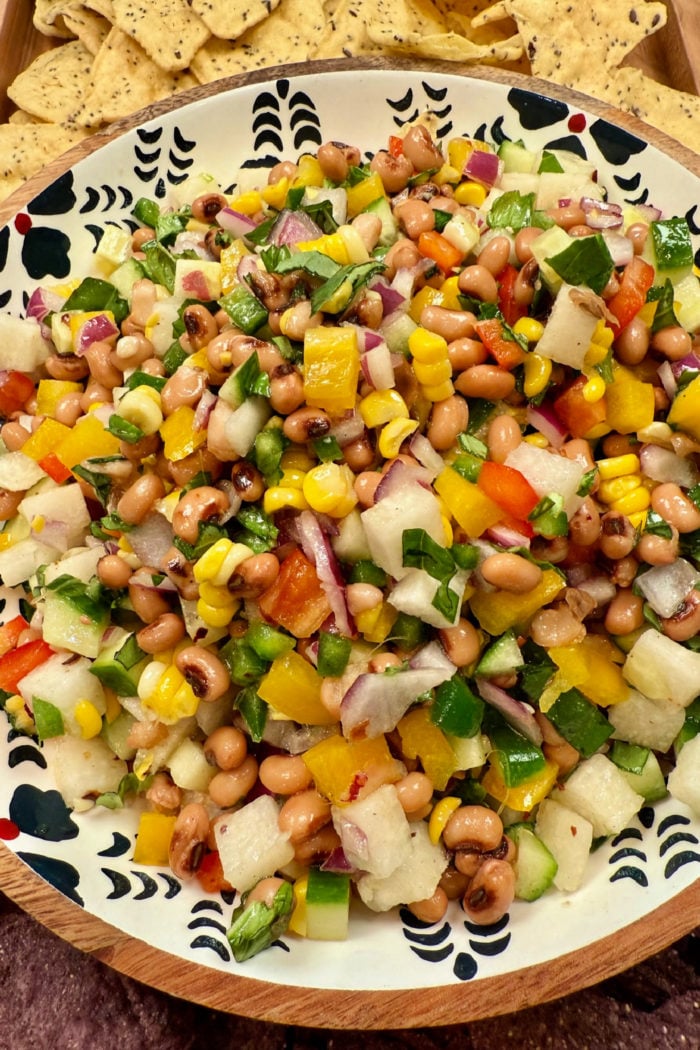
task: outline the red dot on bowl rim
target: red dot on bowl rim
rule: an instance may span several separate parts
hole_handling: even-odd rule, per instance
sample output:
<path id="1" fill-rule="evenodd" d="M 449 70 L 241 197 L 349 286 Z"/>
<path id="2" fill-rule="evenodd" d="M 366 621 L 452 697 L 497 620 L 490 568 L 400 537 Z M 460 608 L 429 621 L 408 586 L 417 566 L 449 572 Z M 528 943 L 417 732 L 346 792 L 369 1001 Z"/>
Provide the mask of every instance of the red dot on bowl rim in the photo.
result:
<path id="1" fill-rule="evenodd" d="M 578 133 L 582 132 L 586 126 L 586 119 L 585 115 L 581 113 L 578 113 L 571 116 L 568 121 L 568 127 L 571 132 Z"/>
<path id="2" fill-rule="evenodd" d="M 7 841 L 17 838 L 20 833 L 19 827 L 12 821 L 7 818 L 0 818 L 0 839 Z"/>
<path id="3" fill-rule="evenodd" d="M 29 215 L 25 213 L 19 213 L 15 218 L 14 222 L 16 230 L 22 235 L 26 234 L 32 228 L 32 221 Z"/>

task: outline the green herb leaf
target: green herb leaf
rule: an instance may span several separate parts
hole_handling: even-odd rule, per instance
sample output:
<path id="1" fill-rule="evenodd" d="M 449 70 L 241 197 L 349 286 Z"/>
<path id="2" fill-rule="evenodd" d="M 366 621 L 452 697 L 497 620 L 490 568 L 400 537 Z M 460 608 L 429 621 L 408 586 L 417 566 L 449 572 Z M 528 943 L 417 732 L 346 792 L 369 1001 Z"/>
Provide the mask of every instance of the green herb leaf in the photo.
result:
<path id="1" fill-rule="evenodd" d="M 485 442 L 475 436 L 467 431 L 458 435 L 458 444 L 462 450 L 482 460 L 485 459 L 488 453 L 488 448 Z"/>
<path id="2" fill-rule="evenodd" d="M 63 735 L 65 731 L 63 716 L 59 708 L 53 704 L 36 696 L 32 696 L 32 710 L 38 739 L 42 741 Z"/>
<path id="3" fill-rule="evenodd" d="M 647 302 L 657 302 L 657 305 L 651 327 L 652 334 L 666 327 L 678 325 L 674 307 L 674 288 L 671 280 L 667 278 L 663 285 L 656 285 L 649 289 L 647 296 Z"/>
<path id="4" fill-rule="evenodd" d="M 256 901 L 248 907 L 244 901 L 233 913 L 231 926 L 227 933 L 227 938 L 236 961 L 240 963 L 252 957 L 267 948 L 284 933 L 289 923 L 293 905 L 293 893 L 291 884 L 285 881 L 278 889 L 271 907 L 262 901 Z"/>
<path id="5" fill-rule="evenodd" d="M 252 335 L 267 321 L 268 311 L 252 292 L 242 285 L 237 285 L 233 290 L 219 300 L 219 304 L 225 311 L 231 321 L 235 326 L 248 335 Z"/>
<path id="6" fill-rule="evenodd" d="M 341 312 L 362 286 L 366 285 L 374 275 L 384 270 L 384 263 L 375 260 L 371 260 L 365 263 L 341 267 L 334 275 L 312 293 L 311 300 L 312 313 L 328 308 L 330 302 L 346 281 L 349 286 L 349 293 L 344 304 L 333 312 Z"/>
<path id="7" fill-rule="evenodd" d="M 597 468 L 594 467 L 584 473 L 582 477 L 576 494 L 581 497 L 586 497 L 591 492 L 597 476 Z"/>
<path id="8" fill-rule="evenodd" d="M 120 325 L 129 313 L 129 306 L 126 300 L 120 296 L 115 286 L 109 282 L 95 277 L 88 277 L 83 279 L 77 288 L 72 292 L 63 305 L 62 311 L 112 311 L 116 325 Z"/>
<path id="9" fill-rule="evenodd" d="M 145 436 L 144 433 L 139 427 L 115 413 L 110 416 L 106 429 L 115 436 L 124 441 L 130 444 L 135 444 Z"/>
<path id="10" fill-rule="evenodd" d="M 322 462 L 327 462 L 343 460 L 343 453 L 336 438 L 332 435 L 327 435 L 313 441 L 314 450 L 318 458 Z"/>
<path id="11" fill-rule="evenodd" d="M 72 468 L 74 474 L 86 481 L 93 489 L 98 500 L 106 508 L 109 496 L 112 486 L 112 480 L 110 476 L 106 474 L 90 470 L 79 464 Z"/>
<path id="12" fill-rule="evenodd" d="M 545 260 L 566 283 L 573 285 L 586 285 L 599 295 L 604 289 L 614 269 L 614 263 L 602 234 L 595 234 L 590 236 L 576 239 L 563 251 Z"/>
<path id="13" fill-rule="evenodd" d="M 176 263 L 175 258 L 167 248 L 155 239 L 144 244 L 141 249 L 145 256 L 145 266 L 149 277 L 154 283 L 162 285 L 172 294 L 174 290 Z"/>
<path id="14" fill-rule="evenodd" d="M 412 567 L 422 569 L 435 579 L 442 580 L 446 577 L 454 575 L 455 567 L 454 560 L 450 552 L 430 537 L 425 530 L 419 528 L 405 529 L 402 535 L 402 551 L 403 555 L 402 564 L 406 567 Z"/>

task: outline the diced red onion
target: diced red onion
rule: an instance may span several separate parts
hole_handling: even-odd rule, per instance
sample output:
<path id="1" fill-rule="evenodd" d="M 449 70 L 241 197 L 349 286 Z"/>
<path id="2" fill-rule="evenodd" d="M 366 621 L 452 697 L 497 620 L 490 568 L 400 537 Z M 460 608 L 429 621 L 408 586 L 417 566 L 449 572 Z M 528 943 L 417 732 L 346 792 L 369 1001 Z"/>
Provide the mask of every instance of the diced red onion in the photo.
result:
<path id="1" fill-rule="evenodd" d="M 113 321 L 103 312 L 87 319 L 79 328 L 75 338 L 75 356 L 82 356 L 85 352 L 94 342 L 107 340 L 119 334 L 119 330 Z"/>
<path id="2" fill-rule="evenodd" d="M 363 374 L 368 382 L 378 391 L 389 390 L 395 386 L 395 377 L 389 349 L 386 343 L 381 338 L 378 344 L 367 350 L 362 354 L 360 361 Z"/>
<path id="3" fill-rule="evenodd" d="M 698 470 L 695 464 L 691 459 L 677 455 L 674 451 L 654 444 L 643 445 L 639 455 L 642 473 L 653 481 L 662 482 L 671 482 L 685 488 L 692 488 L 698 482 Z"/>
<path id="4" fill-rule="evenodd" d="M 320 870 L 334 872 L 340 874 L 354 873 L 357 869 L 348 861 L 342 846 L 338 846 L 330 851 L 320 866 Z"/>
<path id="5" fill-rule="evenodd" d="M 300 725 L 293 721 L 268 718 L 266 723 L 262 738 L 265 743 L 294 755 L 303 753 L 320 741 L 337 732 L 337 726 L 314 726 Z"/>
<path id="6" fill-rule="evenodd" d="M 218 517 L 218 522 L 223 525 L 232 519 L 240 510 L 242 503 L 242 499 L 236 490 L 235 486 L 231 480 L 223 480 L 218 483 L 218 487 L 225 492 L 229 500 L 229 506 L 228 510 Z"/>
<path id="7" fill-rule="evenodd" d="M 672 617 L 677 611 L 688 594 L 700 579 L 700 571 L 682 557 L 667 565 L 657 565 L 636 577 L 635 584 L 658 615 L 664 618 Z"/>
<path id="8" fill-rule="evenodd" d="M 657 206 L 646 204 L 635 204 L 635 210 L 643 221 L 650 222 L 659 220 L 662 216 L 662 211 Z"/>
<path id="9" fill-rule="evenodd" d="M 237 267 L 237 277 L 240 283 L 247 285 L 248 283 L 247 279 L 249 275 L 259 270 L 258 261 L 258 256 L 250 253 L 242 256 Z"/>
<path id="10" fill-rule="evenodd" d="M 558 208 L 562 208 L 570 206 L 572 203 L 572 197 L 567 197 L 565 198 L 558 198 Z"/>
<path id="11" fill-rule="evenodd" d="M 402 294 L 400 290 L 389 284 L 385 279 L 380 277 L 375 279 L 370 286 L 370 290 L 377 292 L 380 296 L 382 300 L 384 317 L 398 309 L 404 304 L 407 309 L 408 303 L 406 296 Z"/>
<path id="12" fill-rule="evenodd" d="M 666 360 L 657 368 L 657 373 L 667 396 L 672 401 L 676 395 L 677 387 L 677 382 L 670 362 Z"/>
<path id="13" fill-rule="evenodd" d="M 409 662 L 409 666 L 414 670 L 422 670 L 427 669 L 442 670 L 450 679 L 456 672 L 457 668 L 436 640 L 422 647 L 414 653 Z"/>
<path id="14" fill-rule="evenodd" d="M 546 438 L 553 448 L 559 449 L 564 443 L 567 433 L 566 429 L 550 404 L 546 402 L 538 406 L 527 404 L 527 422 Z"/>
<path id="15" fill-rule="evenodd" d="M 192 251 L 201 259 L 207 261 L 211 261 L 213 257 L 206 245 L 202 234 L 194 231 L 183 231 L 177 235 L 172 247 L 173 253 L 177 254 L 181 254 L 188 251 Z"/>
<path id="16" fill-rule="evenodd" d="M 610 253 L 613 262 L 616 267 L 622 267 L 630 263 L 634 255 L 634 247 L 630 239 L 622 234 L 613 230 L 607 229 L 602 231 L 602 236 Z"/>
<path id="17" fill-rule="evenodd" d="M 415 459 L 428 471 L 431 476 L 431 482 L 444 469 L 445 463 L 442 456 L 433 446 L 427 437 L 419 432 L 416 432 L 410 440 L 410 450 Z"/>
<path id="18" fill-rule="evenodd" d="M 256 228 L 256 223 L 248 216 L 228 207 L 225 207 L 216 214 L 216 221 L 219 226 L 237 238 L 243 238 Z"/>
<path id="19" fill-rule="evenodd" d="M 504 690 L 483 678 L 477 678 L 475 682 L 480 696 L 488 703 L 500 712 L 509 724 L 534 744 L 539 747 L 543 740 L 541 729 L 535 720 L 533 708 L 511 696 Z"/>
<path id="20" fill-rule="evenodd" d="M 158 566 L 172 545 L 173 539 L 172 527 L 165 516 L 157 512 L 153 511 L 146 516 L 142 522 L 129 531 L 129 543 L 143 565 Z"/>
<path id="21" fill-rule="evenodd" d="M 594 229 L 607 229 L 616 228 L 622 225 L 622 210 L 619 204 L 603 201 L 588 197 L 581 197 L 580 205 L 586 216 L 587 225 Z"/>
<path id="22" fill-rule="evenodd" d="M 359 339 L 362 351 L 369 351 L 382 344 L 383 340 L 380 334 L 372 329 L 364 328 L 359 328 Z"/>
<path id="23" fill-rule="evenodd" d="M 62 553 L 68 550 L 69 530 L 69 525 L 65 522 L 54 519 L 46 519 L 40 529 L 31 528 L 31 536 L 35 539 L 39 540 L 44 545 Z"/>
<path id="24" fill-rule="evenodd" d="M 375 493 L 375 501 L 378 501 L 399 491 L 404 491 L 408 485 L 420 484 L 427 488 L 431 486 L 432 480 L 429 471 L 422 467 L 410 465 L 402 460 L 398 460 L 393 463 L 380 482 Z"/>
<path id="25" fill-rule="evenodd" d="M 463 177 L 483 183 L 486 187 L 491 187 L 497 183 L 503 171 L 504 165 L 497 154 L 478 149 L 473 149 L 468 158 L 463 171 Z"/>
<path id="26" fill-rule="evenodd" d="M 268 243 L 276 245 L 294 245 L 303 241 L 316 239 L 322 235 L 322 230 L 310 217 L 306 212 L 299 210 L 282 209 L 268 236 Z"/>
<path id="27" fill-rule="evenodd" d="M 587 594 L 595 601 L 597 608 L 601 608 L 608 604 L 615 596 L 617 592 L 616 586 L 607 576 L 599 575 L 592 575 L 576 584 L 577 589 Z"/>
<path id="28" fill-rule="evenodd" d="M 339 419 L 333 421 L 329 432 L 336 440 L 341 448 L 362 436 L 365 431 L 365 424 L 359 412 L 352 410 Z"/>
<path id="29" fill-rule="evenodd" d="M 340 633 L 352 638 L 356 632 L 355 624 L 347 604 L 344 582 L 334 551 L 323 532 L 317 519 L 313 512 L 307 510 L 301 512 L 296 521 L 300 544 L 306 556 L 314 565 L 322 587 L 327 597 Z"/>
<path id="30" fill-rule="evenodd" d="M 198 402 L 193 421 L 193 429 L 195 432 L 205 430 L 207 426 L 210 416 L 215 406 L 217 399 L 216 395 L 212 391 L 207 388 Z"/>
<path id="31" fill-rule="evenodd" d="M 37 321 L 42 322 L 49 313 L 60 310 L 63 304 L 64 299 L 56 293 L 43 287 L 38 287 L 31 295 L 26 308 L 26 318 L 36 318 Z"/>
<path id="32" fill-rule="evenodd" d="M 511 548 L 516 548 L 521 547 L 529 549 L 531 541 L 531 537 L 508 525 L 500 523 L 488 529 L 486 533 L 488 539 L 502 547 Z"/>
<path id="33" fill-rule="evenodd" d="M 678 360 L 671 362 L 671 366 L 674 376 L 678 379 L 686 370 L 700 371 L 700 357 L 694 352 L 691 353 Z"/>

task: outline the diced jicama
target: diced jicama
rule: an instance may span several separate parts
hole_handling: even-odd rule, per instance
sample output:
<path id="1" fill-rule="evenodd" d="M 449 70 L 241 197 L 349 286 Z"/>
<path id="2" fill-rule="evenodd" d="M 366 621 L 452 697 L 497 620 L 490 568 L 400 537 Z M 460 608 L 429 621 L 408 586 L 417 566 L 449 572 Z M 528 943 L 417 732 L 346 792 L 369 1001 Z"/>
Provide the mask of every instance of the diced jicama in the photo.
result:
<path id="1" fill-rule="evenodd" d="M 644 803 L 644 799 L 631 788 L 617 767 L 604 754 L 595 754 L 578 765 L 557 794 L 561 802 L 590 821 L 595 837 L 617 834 L 625 828 Z"/>
<path id="2" fill-rule="evenodd" d="M 19 451 L 13 451 L 0 455 L 0 488 L 12 492 L 25 492 L 42 479 L 46 477 L 45 473 L 35 460 Z"/>
<path id="3" fill-rule="evenodd" d="M 206 792 L 209 784 L 216 772 L 216 768 L 207 761 L 202 744 L 186 737 L 170 756 L 169 765 L 170 774 L 174 783 L 183 790 L 199 792 Z"/>
<path id="4" fill-rule="evenodd" d="M 279 806 L 270 795 L 262 795 L 241 808 L 218 819 L 215 824 L 215 837 L 225 878 L 241 894 L 250 889 L 263 878 L 270 876 L 290 862 L 294 856 L 294 848 L 290 843 L 288 833 L 281 831 L 278 825 Z"/>
<path id="5" fill-rule="evenodd" d="M 416 481 L 404 469 L 400 480 L 390 492 L 361 514 L 366 538 L 373 561 L 396 579 L 400 579 L 410 570 L 403 565 L 402 533 L 407 529 L 422 529 L 437 543 L 444 545 L 445 533 L 438 500 L 436 494 Z M 405 466 L 399 462 L 385 475 L 388 482 L 391 471 L 398 475 L 396 468 Z"/>
<path id="6" fill-rule="evenodd" d="M 637 576 L 635 584 L 657 614 L 666 618 L 674 615 L 688 594 L 700 579 L 700 571 L 685 558 L 677 558 L 673 563 L 666 565 L 656 565 Z"/>
<path id="7" fill-rule="evenodd" d="M 671 795 L 676 799 L 686 804 L 700 817 L 700 735 L 697 735 L 683 745 L 676 759 L 676 765 L 669 775 L 668 780 L 668 788 Z"/>
<path id="8" fill-rule="evenodd" d="M 101 716 L 105 711 L 105 697 L 101 682 L 90 672 L 91 662 L 86 658 L 63 652 L 54 654 L 19 681 L 19 691 L 27 705 L 31 707 L 33 697 L 38 697 L 51 703 L 60 710 L 66 732 L 72 735 L 81 736 L 81 731 L 74 714 L 76 704 L 83 699 L 92 703 Z"/>
<path id="9" fill-rule="evenodd" d="M 557 863 L 557 872 L 553 880 L 555 886 L 565 892 L 573 892 L 581 885 L 591 849 L 593 830 L 590 821 L 565 805 L 552 799 L 544 799 L 539 806 L 535 826 L 535 832 L 548 848 Z"/>
<path id="10" fill-rule="evenodd" d="M 700 655 L 652 628 L 640 635 L 628 653 L 623 669 L 624 678 L 632 685 L 654 700 L 669 700 L 681 707 L 687 707 L 696 697 L 700 690 Z"/>
<path id="11" fill-rule="evenodd" d="M 365 798 L 345 806 L 332 806 L 333 824 L 340 837 L 345 856 L 354 867 L 381 878 L 388 876 L 405 860 L 411 850 L 411 836 L 408 822 L 394 785 L 387 784 L 379 787 Z"/>
<path id="12" fill-rule="evenodd" d="M 415 616 L 439 629 L 454 626 L 459 617 L 463 596 L 469 576 L 468 572 L 459 569 L 448 581 L 448 589 L 453 591 L 457 598 L 452 616 L 448 617 L 433 604 L 440 585 L 439 581 L 420 568 L 413 568 L 406 571 L 404 576 L 391 590 L 388 597 L 389 603 L 401 612 Z"/>
<path id="13" fill-rule="evenodd" d="M 51 562 L 59 555 L 56 550 L 31 537 L 26 537 L 0 553 L 0 578 L 6 586 L 13 587 L 28 580 L 37 570 L 41 566 Z"/>
<path id="14" fill-rule="evenodd" d="M 97 562 L 105 555 L 105 548 L 99 544 L 94 547 L 79 547 L 68 550 L 61 560 L 46 567 L 44 575 L 44 583 L 48 584 L 61 575 L 67 574 L 87 584 L 96 573 Z"/>
<path id="15" fill-rule="evenodd" d="M 42 531 L 50 535 L 47 525 L 51 522 L 60 522 L 64 528 L 65 549 L 81 544 L 91 519 L 82 491 L 77 484 L 69 484 L 49 489 L 24 498 L 19 505 L 18 511 L 36 531 L 39 539 L 43 541 Z"/>
<path id="16" fill-rule="evenodd" d="M 593 307 L 596 302 L 602 305 L 602 301 L 589 289 L 579 288 L 563 283 L 557 294 L 543 335 L 537 344 L 537 354 L 579 370 L 583 367 L 585 357 L 594 332 L 601 315 Z"/>
<path id="17" fill-rule="evenodd" d="M 84 740 L 74 736 L 64 735 L 44 740 L 43 749 L 50 769 L 55 779 L 56 785 L 67 806 L 78 811 L 92 807 L 91 797 L 104 793 L 117 791 L 121 779 L 129 772 L 125 762 L 117 758 L 107 744 L 99 737 Z"/>
<path id="18" fill-rule="evenodd" d="M 610 706 L 607 711 L 608 719 L 614 728 L 613 737 L 663 753 L 669 749 L 683 725 L 685 717 L 684 709 L 670 700 L 662 699 L 652 699 L 633 688 L 625 700 Z"/>
<path id="19" fill-rule="evenodd" d="M 413 822 L 411 826 L 411 846 L 406 859 L 388 876 L 382 878 L 369 874 L 364 875 L 356 882 L 359 895 L 368 908 L 376 912 L 387 911 L 398 905 L 426 899 L 432 896 L 448 862 L 447 856 L 442 846 L 431 842 L 427 826 L 424 822 Z"/>
<path id="20" fill-rule="evenodd" d="M 509 453 L 505 461 L 506 465 L 519 471 L 527 480 L 539 497 L 543 497 L 557 492 L 562 498 L 567 515 L 571 517 L 583 501 L 577 494 L 584 472 L 583 464 L 540 448 L 526 442 L 521 442 L 514 450 Z"/>
<path id="21" fill-rule="evenodd" d="M 6 314 L 0 314 L 0 370 L 18 370 L 30 374 L 49 357 L 49 343 L 43 338 L 41 326 L 35 318 L 22 319 Z"/>

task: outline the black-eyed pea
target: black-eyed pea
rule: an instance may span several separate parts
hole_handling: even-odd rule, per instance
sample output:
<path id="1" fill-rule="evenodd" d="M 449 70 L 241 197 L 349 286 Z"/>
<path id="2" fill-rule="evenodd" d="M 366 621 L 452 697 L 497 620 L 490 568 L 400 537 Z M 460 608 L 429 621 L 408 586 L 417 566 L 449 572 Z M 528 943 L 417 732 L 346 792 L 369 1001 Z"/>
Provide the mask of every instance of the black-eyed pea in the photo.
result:
<path id="1" fill-rule="evenodd" d="M 443 842 L 448 850 L 477 850 L 483 853 L 499 847 L 503 836 L 503 822 L 496 812 L 486 806 L 478 805 L 464 805 L 457 808 L 450 816 L 443 830 Z"/>
<path id="2" fill-rule="evenodd" d="M 117 512 L 122 519 L 132 525 L 140 524 L 151 511 L 156 501 L 162 498 L 165 494 L 165 487 L 163 481 L 159 475 L 154 473 L 146 473 L 137 478 L 122 495 L 117 504 Z"/>
<path id="3" fill-rule="evenodd" d="M 466 430 L 469 418 L 469 412 L 466 399 L 459 394 L 454 394 L 444 400 L 434 403 L 427 429 L 427 437 L 434 448 L 439 451 L 446 451 L 454 446 L 460 433 Z"/>
<path id="4" fill-rule="evenodd" d="M 281 831 L 288 833 L 290 842 L 295 845 L 309 838 L 318 831 L 331 820 L 331 812 L 330 803 L 317 792 L 314 788 L 310 788 L 289 797 L 281 808 L 278 819 L 278 825 Z"/>
<path id="5" fill-rule="evenodd" d="M 500 552 L 486 557 L 481 565 L 480 570 L 484 579 L 494 587 L 515 594 L 526 594 L 533 590 L 538 585 L 542 578 L 542 571 L 540 566 L 517 554 L 509 552 Z"/>
<path id="6" fill-rule="evenodd" d="M 330 431 L 331 423 L 329 415 L 324 410 L 307 406 L 298 409 L 285 418 L 283 425 L 283 433 L 292 443 L 303 444 L 310 440 L 325 436 Z"/>
<path id="7" fill-rule="evenodd" d="M 501 400 L 509 396 L 515 390 L 515 376 L 511 373 L 494 364 L 480 364 L 469 367 L 457 377 L 454 384 L 456 389 L 466 397 L 482 398 L 487 400 L 496 401 Z"/>
<path id="8" fill-rule="evenodd" d="M 486 442 L 489 450 L 489 456 L 495 462 L 503 464 L 510 453 L 520 445 L 522 438 L 520 427 L 517 421 L 511 414 L 501 413 L 494 417 L 489 424 L 487 432 Z"/>
<path id="9" fill-rule="evenodd" d="M 420 326 L 443 337 L 449 344 L 455 340 L 465 338 L 471 338 L 474 334 L 474 326 L 476 319 L 472 313 L 468 311 L 449 309 L 445 307 L 430 304 L 423 307 L 420 316 Z"/>
<path id="10" fill-rule="evenodd" d="M 478 264 L 474 264 L 464 268 L 458 277 L 458 286 L 461 293 L 475 297 L 483 302 L 494 303 L 498 301 L 498 285 L 494 276 L 486 267 Z"/>
<path id="11" fill-rule="evenodd" d="M 370 163 L 370 172 L 378 174 L 386 191 L 391 195 L 398 193 L 406 187 L 410 178 L 415 174 L 413 165 L 406 155 L 394 157 L 387 151 L 377 151 Z"/>
<path id="12" fill-rule="evenodd" d="M 700 511 L 695 504 L 676 483 L 665 482 L 656 486 L 651 493 L 651 501 L 652 509 L 663 518 L 670 525 L 682 534 L 694 531 L 700 527 Z"/>
<path id="13" fill-rule="evenodd" d="M 173 530 L 177 536 L 189 543 L 195 543 L 198 537 L 200 523 L 207 521 L 216 520 L 229 510 L 230 505 L 227 493 L 208 485 L 193 488 L 183 496 L 176 505 L 172 518 Z"/>
<path id="14" fill-rule="evenodd" d="M 14 517 L 20 504 L 26 493 L 23 491 L 12 491 L 0 488 L 0 521 L 8 521 Z"/>
<path id="15" fill-rule="evenodd" d="M 281 754 L 268 756 L 261 762 L 259 770 L 259 778 L 264 787 L 274 795 L 290 796 L 308 788 L 312 781 L 312 777 L 301 755 L 288 755 Z"/>
<path id="16" fill-rule="evenodd" d="M 395 787 L 399 801 L 405 813 L 410 815 L 424 809 L 431 801 L 434 790 L 433 783 L 425 773 L 418 771 L 414 771 L 407 774 L 395 784 Z"/>
<path id="17" fill-rule="evenodd" d="M 416 198 L 409 197 L 395 206 L 394 212 L 401 226 L 411 240 L 417 240 L 420 234 L 434 229 L 435 213 L 429 204 Z"/>
<path id="18" fill-rule="evenodd" d="M 254 786 L 257 780 L 258 770 L 258 763 L 254 756 L 248 755 L 238 767 L 228 770 L 223 770 L 215 774 L 208 786 L 208 794 L 213 803 L 222 808 L 231 808 L 247 796 Z"/>
<path id="19" fill-rule="evenodd" d="M 201 862 L 209 833 L 209 816 L 204 806 L 199 803 L 189 803 L 178 813 L 169 847 L 169 863 L 174 874 L 181 879 L 188 879 L 195 873 Z"/>
<path id="20" fill-rule="evenodd" d="M 491 238 L 486 244 L 477 257 L 477 264 L 484 267 L 496 278 L 504 269 L 509 261 L 511 249 L 511 244 L 510 240 L 507 236 L 500 234 Z"/>
<path id="21" fill-rule="evenodd" d="M 271 876 L 260 880 L 250 891 L 246 898 L 246 907 L 258 902 L 264 903 L 269 909 L 273 906 L 276 895 L 280 888 L 285 884 L 285 880 L 279 877 Z"/>
<path id="22" fill-rule="evenodd" d="M 208 762 L 224 771 L 230 771 L 241 766 L 247 756 L 247 740 L 245 734 L 235 726 L 219 726 L 208 736 L 204 744 L 204 753 Z"/>
<path id="23" fill-rule="evenodd" d="M 678 361 L 690 354 L 692 347 L 692 339 L 689 333 L 678 324 L 660 329 L 651 336 L 651 347 L 667 359 L 671 361 Z"/>
<path id="24" fill-rule="evenodd" d="M 175 647 L 183 638 L 185 634 L 185 625 L 181 617 L 174 613 L 168 612 L 163 614 L 136 633 L 136 640 L 140 648 L 145 652 L 151 654 L 159 653 Z"/>
<path id="25" fill-rule="evenodd" d="M 418 124 L 409 129 L 403 139 L 403 154 L 410 162 L 416 171 L 428 171 L 435 168 L 440 168 L 444 161 L 442 153 L 434 142 L 428 129 L 423 125 Z"/>
<path id="26" fill-rule="evenodd" d="M 504 860 L 489 858 L 482 862 L 468 886 L 462 901 L 463 910 L 470 920 L 478 925 L 490 925 L 501 919 L 506 913 L 513 902 L 515 894 L 515 873 L 512 865 Z"/>
<path id="27" fill-rule="evenodd" d="M 624 588 L 619 590 L 608 606 L 605 614 L 604 625 L 607 632 L 612 635 L 626 635 L 642 626 L 644 619 L 643 607 L 644 603 L 643 597 L 634 593 L 631 588 Z"/>
<path id="28" fill-rule="evenodd" d="M 101 583 L 111 589 L 122 589 L 126 587 L 133 573 L 133 569 L 123 558 L 116 554 L 107 554 L 97 562 L 97 575 Z"/>
<path id="29" fill-rule="evenodd" d="M 129 598 L 135 614 L 146 624 L 151 624 L 161 616 L 171 612 L 170 606 L 166 599 L 156 590 L 131 581 L 128 585 Z"/>
<path id="30" fill-rule="evenodd" d="M 413 902 L 408 905 L 408 909 L 416 918 L 425 923 L 432 924 L 439 922 L 443 919 L 446 913 L 449 901 L 446 892 L 442 887 L 438 886 L 431 897 L 418 901 Z"/>
<path id="31" fill-rule="evenodd" d="M 440 640 L 448 657 L 456 667 L 467 667 L 476 661 L 480 654 L 481 648 L 481 641 L 479 633 L 470 621 L 462 617 L 455 626 L 441 629 L 439 633 Z"/>

